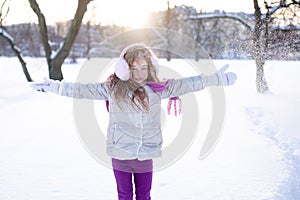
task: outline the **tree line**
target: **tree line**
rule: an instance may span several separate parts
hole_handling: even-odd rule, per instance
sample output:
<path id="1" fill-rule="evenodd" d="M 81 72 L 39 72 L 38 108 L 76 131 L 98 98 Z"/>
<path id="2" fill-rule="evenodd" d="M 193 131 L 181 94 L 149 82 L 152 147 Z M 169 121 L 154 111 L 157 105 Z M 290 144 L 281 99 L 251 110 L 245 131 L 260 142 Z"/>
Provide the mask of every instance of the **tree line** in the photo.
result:
<path id="1" fill-rule="evenodd" d="M 207 50 L 213 59 L 252 59 L 253 43 L 251 39 L 251 32 L 244 26 L 237 21 L 229 18 L 220 18 L 224 14 L 228 15 L 233 14 L 236 16 L 243 16 L 249 20 L 254 22 L 254 15 L 242 13 L 226 13 L 218 11 L 210 13 L 201 13 L 200 16 L 212 15 L 213 18 L 198 20 L 189 17 L 199 15 L 194 8 L 185 6 L 177 6 L 171 9 L 171 13 L 169 25 L 166 25 L 166 11 L 155 13 L 148 17 L 148 25 L 152 27 L 169 28 L 186 35 L 196 40 L 200 46 Z M 111 36 L 133 30 L 129 27 L 124 27 L 113 25 L 107 25 L 84 23 L 80 27 L 74 43 L 67 58 L 72 62 L 76 62 L 76 58 L 84 58 L 88 56 L 90 51 Z M 268 37 L 269 47 L 268 58 L 276 60 L 300 60 L 299 42 L 298 39 L 300 35 L 299 29 L 287 26 L 273 26 L 269 33 Z M 3 27 L 14 37 L 15 44 L 19 47 L 22 52 L 23 56 L 40 57 L 44 57 L 45 53 L 41 42 L 38 24 L 30 23 L 25 24 L 16 24 Z M 58 22 L 55 24 L 47 27 L 49 44 L 52 50 L 56 52 L 64 41 L 64 38 L 70 25 L 70 20 L 63 22 Z M 127 43 L 136 40 L 140 40 L 148 44 L 153 44 L 157 43 L 156 38 L 138 36 L 134 35 L 120 41 L 120 48 L 122 48 L 122 42 Z M 16 56 L 4 38 L 0 37 L 0 56 Z M 98 56 L 105 57 L 113 57 L 117 56 L 119 47 L 112 48 L 111 46 L 107 46 Z M 185 44 L 180 44 L 179 46 L 189 52 L 190 58 L 195 59 L 195 49 Z M 171 44 L 177 43 L 181 41 L 170 41 Z"/>

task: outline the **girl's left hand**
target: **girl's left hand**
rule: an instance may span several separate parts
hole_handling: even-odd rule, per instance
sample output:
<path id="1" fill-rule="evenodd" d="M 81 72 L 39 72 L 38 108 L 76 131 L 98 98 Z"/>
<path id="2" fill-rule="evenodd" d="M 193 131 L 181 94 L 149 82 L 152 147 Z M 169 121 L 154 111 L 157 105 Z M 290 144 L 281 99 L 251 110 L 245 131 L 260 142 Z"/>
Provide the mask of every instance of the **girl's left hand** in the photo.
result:
<path id="1" fill-rule="evenodd" d="M 225 73 L 226 69 L 227 70 L 229 66 L 229 64 L 224 65 L 219 71 L 218 69 L 217 75 L 219 80 L 219 84 L 217 85 L 229 86 L 234 84 L 237 78 L 237 75 L 235 73 L 231 72 L 229 72 Z"/>
<path id="2" fill-rule="evenodd" d="M 237 76 L 235 73 L 231 72 L 229 72 L 225 73 L 225 72 L 229 66 L 229 64 L 227 64 L 225 65 L 215 73 L 211 75 L 207 76 L 204 76 L 205 82 L 206 82 L 206 86 L 229 86 L 234 84 L 237 78 Z"/>

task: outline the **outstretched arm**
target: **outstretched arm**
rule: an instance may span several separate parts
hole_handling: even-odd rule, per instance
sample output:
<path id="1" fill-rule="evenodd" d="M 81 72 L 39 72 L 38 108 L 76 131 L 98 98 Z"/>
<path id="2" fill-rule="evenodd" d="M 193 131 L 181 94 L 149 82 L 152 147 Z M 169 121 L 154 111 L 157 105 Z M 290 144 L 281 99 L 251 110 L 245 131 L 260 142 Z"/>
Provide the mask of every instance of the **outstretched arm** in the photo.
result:
<path id="1" fill-rule="evenodd" d="M 229 86 L 234 84 L 237 78 L 237 76 L 235 73 L 231 72 L 229 72 L 225 73 L 229 66 L 229 64 L 227 64 L 225 65 L 215 73 L 209 76 L 203 76 L 205 81 L 205 85 L 208 86 Z"/>
<path id="2" fill-rule="evenodd" d="M 229 86 L 234 84 L 237 78 L 236 74 L 232 72 L 229 72 L 225 73 L 226 69 L 230 66 L 228 64 L 223 66 L 220 70 L 211 75 L 199 75 L 197 76 L 184 78 L 171 81 L 164 91 L 161 92 L 162 99 L 163 98 L 168 98 L 182 95 L 191 92 L 199 91 L 205 88 L 205 87 L 216 86 Z"/>
<path id="3" fill-rule="evenodd" d="M 70 97 L 77 98 L 92 99 L 107 100 L 109 97 L 109 90 L 107 85 L 106 84 L 96 83 L 82 84 L 84 83 L 73 83 L 62 81 L 63 82 L 46 79 L 41 83 L 34 83 L 30 84 L 30 87 L 35 90 L 42 92 L 49 92 L 60 95 Z"/>

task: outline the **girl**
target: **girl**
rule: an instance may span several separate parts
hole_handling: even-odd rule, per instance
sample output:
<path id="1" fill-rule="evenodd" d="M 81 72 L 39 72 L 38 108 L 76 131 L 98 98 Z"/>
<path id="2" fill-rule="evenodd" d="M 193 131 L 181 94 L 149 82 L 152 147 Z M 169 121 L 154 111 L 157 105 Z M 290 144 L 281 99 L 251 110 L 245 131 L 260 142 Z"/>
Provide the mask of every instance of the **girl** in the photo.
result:
<path id="1" fill-rule="evenodd" d="M 109 123 L 107 131 L 107 153 L 112 159 L 112 165 L 117 185 L 118 194 L 119 200 L 133 200 L 133 193 L 132 176 L 134 179 L 136 200 L 151 200 L 150 193 L 152 183 L 153 165 L 152 158 L 161 157 L 162 139 L 160 115 L 161 111 L 161 99 L 168 98 L 174 99 L 178 96 L 191 92 L 199 91 L 209 86 L 223 86 L 232 85 L 236 79 L 235 73 L 225 73 L 227 66 L 215 73 L 209 76 L 200 75 L 176 80 L 169 80 L 165 82 L 160 82 L 157 76 L 158 64 L 157 59 L 151 50 L 146 46 L 142 44 L 134 44 L 125 48 L 122 52 L 118 61 L 116 62 L 114 74 L 111 75 L 106 82 L 89 84 L 71 83 L 48 80 L 42 83 L 34 83 L 30 86 L 37 91 L 50 92 L 61 95 L 76 98 L 82 98 L 106 100 L 108 102 L 107 107 L 109 111 Z"/>

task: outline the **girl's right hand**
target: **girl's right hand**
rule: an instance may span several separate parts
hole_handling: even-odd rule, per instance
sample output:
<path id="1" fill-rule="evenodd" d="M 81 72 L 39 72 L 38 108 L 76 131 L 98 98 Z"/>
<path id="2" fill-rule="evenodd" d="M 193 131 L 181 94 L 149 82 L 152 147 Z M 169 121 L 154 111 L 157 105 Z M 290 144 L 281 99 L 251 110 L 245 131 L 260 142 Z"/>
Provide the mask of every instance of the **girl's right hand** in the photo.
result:
<path id="1" fill-rule="evenodd" d="M 35 82 L 37 83 L 31 83 L 30 86 L 32 89 L 40 92 L 51 92 L 57 94 L 59 93 L 60 83 L 59 81 L 49 80 L 51 79 L 44 78 L 44 82 L 39 83 Z"/>

